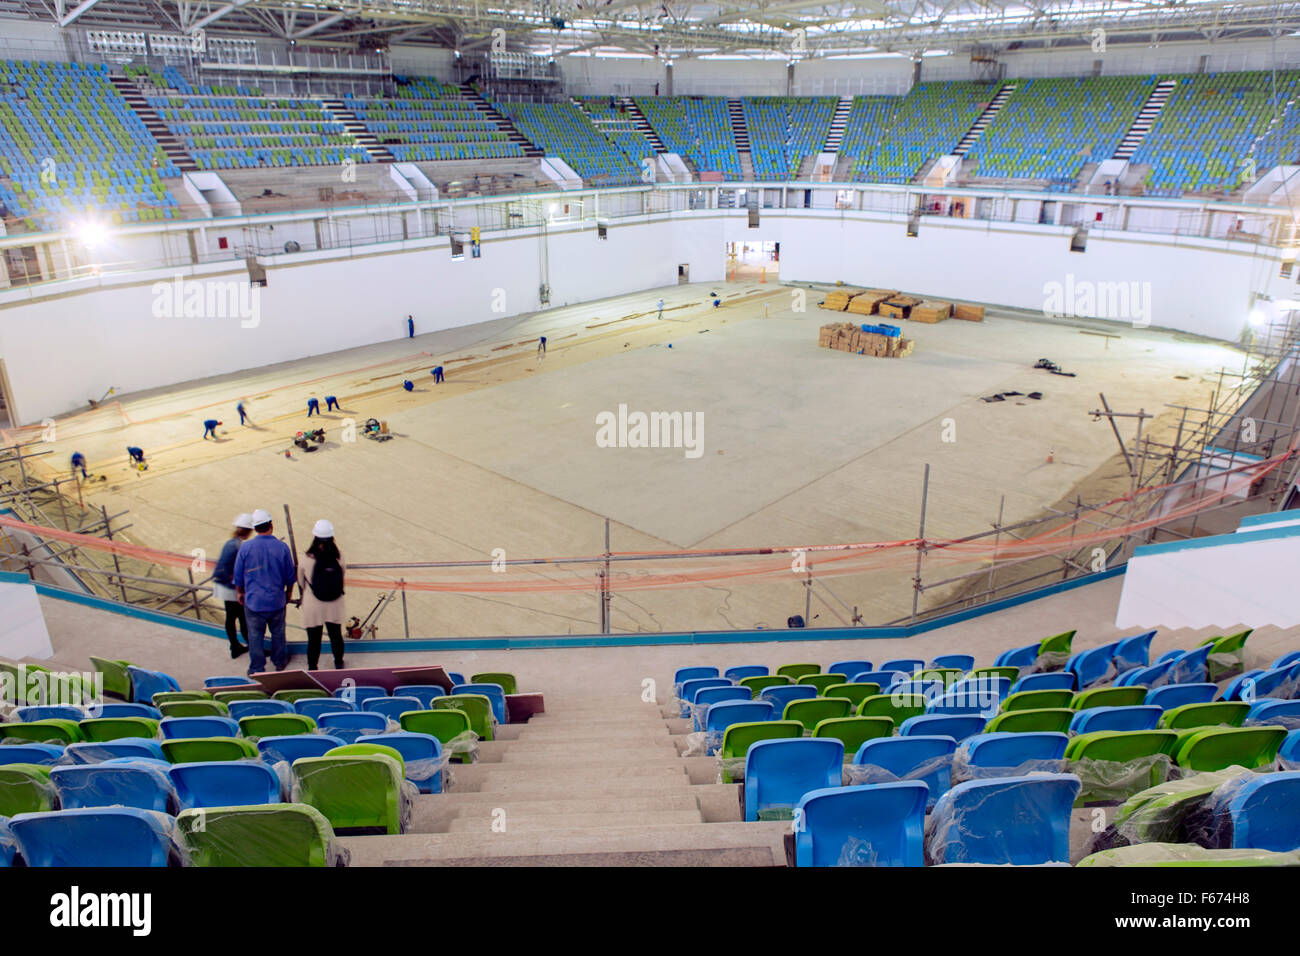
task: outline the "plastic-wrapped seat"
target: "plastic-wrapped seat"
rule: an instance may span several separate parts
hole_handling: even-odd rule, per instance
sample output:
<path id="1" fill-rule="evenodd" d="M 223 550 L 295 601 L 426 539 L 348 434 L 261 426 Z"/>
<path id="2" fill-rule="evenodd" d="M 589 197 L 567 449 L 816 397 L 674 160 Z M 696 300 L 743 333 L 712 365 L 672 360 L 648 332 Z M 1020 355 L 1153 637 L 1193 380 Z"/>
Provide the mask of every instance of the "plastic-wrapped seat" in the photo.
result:
<path id="1" fill-rule="evenodd" d="M 369 685 L 345 685 L 336 689 L 331 696 L 337 699 L 346 700 L 353 704 L 356 708 L 360 709 L 366 700 L 376 697 L 388 696 L 388 692 L 383 686 Z"/>
<path id="2" fill-rule="evenodd" d="M 160 760 L 166 759 L 159 742 L 151 738 L 120 738 L 106 742 L 80 742 L 68 745 L 65 749 L 62 763 L 79 764 L 102 762 L 108 760 L 126 758 L 140 758 Z"/>
<path id="3" fill-rule="evenodd" d="M 771 703 L 765 700 L 724 702 L 709 706 L 706 716 L 704 730 L 707 756 L 715 755 L 728 728 L 733 724 L 772 721 L 775 717 L 775 709 Z"/>
<path id="4" fill-rule="evenodd" d="M 1082 689 L 1113 677 L 1116 672 L 1114 657 L 1119 642 L 1112 642 L 1073 655 L 1066 663 L 1064 670 L 1075 674 L 1078 687 Z"/>
<path id="5" fill-rule="evenodd" d="M 1001 732 L 1067 732 L 1076 712 L 1067 708 L 1043 708 L 1031 710 L 1020 710 L 1001 713 L 988 722 L 985 729 L 988 733 Z"/>
<path id="6" fill-rule="evenodd" d="M 1209 681 L 1218 681 L 1241 669 L 1244 645 L 1254 629 L 1248 629 L 1236 634 L 1209 639 L 1203 643 L 1210 646 L 1207 659 L 1208 677 Z"/>
<path id="7" fill-rule="evenodd" d="M 240 730 L 238 723 L 233 719 L 225 717 L 190 717 L 186 718 L 163 718 L 159 723 L 159 728 L 164 739 L 202 737 L 239 736 Z"/>
<path id="8" fill-rule="evenodd" d="M 328 734 L 318 733 L 262 737 L 258 739 L 256 746 L 263 760 L 269 764 L 283 762 L 291 764 L 298 758 L 310 756 L 323 756 L 326 752 L 344 744 L 343 739 Z"/>
<path id="9" fill-rule="evenodd" d="M 1243 775 L 1225 783 L 1217 789 L 1207 802 L 1206 809 L 1213 816 L 1219 835 L 1217 845 L 1222 847 L 1262 849 L 1282 852 L 1300 850 L 1300 815 L 1294 811 L 1300 800 L 1300 771 L 1280 771 L 1271 773 Z"/>
<path id="10" fill-rule="evenodd" d="M 333 830 L 325 816 L 316 808 L 303 804 L 274 804 L 183 811 L 177 818 L 178 835 L 188 854 L 191 865 L 203 867 L 321 867 L 346 865 L 348 854 L 336 844 Z"/>
<path id="11" fill-rule="evenodd" d="M 927 714 L 907 719 L 899 728 L 899 735 L 903 737 L 914 736 L 948 736 L 959 742 L 982 732 L 985 724 L 984 718 L 978 715 L 953 715 Z"/>
<path id="12" fill-rule="evenodd" d="M 322 715 L 326 713 L 353 712 L 361 709 L 348 701 L 335 698 L 308 698 L 293 702 L 293 709 L 295 713 L 308 717 L 315 721 Z"/>
<path id="13" fill-rule="evenodd" d="M 1271 723 L 1281 726 L 1285 726 L 1290 730 L 1300 727 L 1300 700 L 1287 700 L 1266 698 L 1257 700 L 1250 704 L 1250 709 L 1246 717 L 1246 722 L 1262 724 Z"/>
<path id="14" fill-rule="evenodd" d="M 1050 691 L 1069 691 L 1071 700 L 1077 687 L 1077 681 L 1074 674 L 1066 671 L 1028 674 L 1016 680 L 1010 690 L 1011 695 L 1024 692 L 1052 690 Z"/>
<path id="15" fill-rule="evenodd" d="M 852 704 L 845 698 L 825 698 L 819 697 L 814 699 L 794 700 L 786 704 L 782 716 L 782 720 L 794 720 L 800 722 L 809 735 L 821 720 L 850 716 Z"/>
<path id="16" fill-rule="evenodd" d="M 79 722 L 63 719 L 55 718 L 26 722 L 0 724 L 0 739 L 13 739 L 31 742 L 46 742 L 67 744 L 80 741 L 84 739 Z"/>
<path id="17" fill-rule="evenodd" d="M 947 667 L 956 668 L 964 672 L 971 670 L 974 666 L 974 655 L 955 653 L 936 656 L 930 663 L 930 667 Z"/>
<path id="18" fill-rule="evenodd" d="M 432 710 L 448 709 L 462 710 L 469 718 L 471 728 L 481 740 L 488 741 L 495 739 L 494 716 L 490 700 L 483 695 L 460 694 L 433 700 Z"/>
<path id="19" fill-rule="evenodd" d="M 1207 703 L 1197 703 L 1185 704 L 1165 711 L 1161 717 L 1159 725 L 1164 728 L 1176 730 L 1223 725 L 1238 726 L 1242 724 L 1250 710 L 1250 704 L 1242 701 L 1214 701 Z"/>
<path id="20" fill-rule="evenodd" d="M 134 702 L 147 704 L 152 703 L 154 694 L 165 692 L 177 692 L 181 690 L 179 683 L 171 675 L 127 664 L 126 671 L 130 681 L 131 698 Z"/>
<path id="21" fill-rule="evenodd" d="M 421 703 L 420 709 L 428 709 L 434 698 L 447 696 L 444 688 L 438 685 L 399 685 L 394 690 L 394 696 L 416 697 Z M 308 713 L 309 717 L 315 715 L 300 709 L 299 713 Z"/>
<path id="22" fill-rule="evenodd" d="M 108 659 L 90 656 L 89 659 L 95 671 L 102 675 L 103 693 L 119 700 L 128 701 L 132 700 L 131 685 L 131 678 L 127 669 L 133 665 L 124 660 Z"/>
<path id="23" fill-rule="evenodd" d="M 717 749 L 720 765 L 720 783 L 731 783 L 743 776 L 746 757 L 751 746 L 761 740 L 799 738 L 803 736 L 803 726 L 796 721 L 774 720 L 730 724 L 723 733 L 721 745 Z"/>
<path id="24" fill-rule="evenodd" d="M 244 738 L 216 737 L 212 738 L 184 738 L 165 740 L 160 743 L 164 757 L 171 763 L 182 763 L 206 761 L 226 761 L 244 759 L 256 759 L 259 755 L 256 747 L 252 741 Z"/>
<path id="25" fill-rule="evenodd" d="M 64 747 L 46 743 L 27 743 L 17 742 L 0 746 L 0 766 L 18 763 L 42 765 L 52 765 L 63 758 L 65 751 Z"/>
<path id="26" fill-rule="evenodd" d="M 411 696 L 391 696 L 368 699 L 363 705 L 362 711 L 368 713 L 378 713 L 395 722 L 400 720 L 401 713 L 425 709 L 418 698 Z M 501 703 L 504 707 L 504 696 Z"/>
<path id="27" fill-rule="evenodd" d="M 252 700 L 237 700 L 227 704 L 230 716 L 236 722 L 244 717 L 289 714 L 295 713 L 294 705 L 286 701 L 280 701 L 272 699 L 256 699 Z"/>
<path id="28" fill-rule="evenodd" d="M 682 685 L 688 680 L 703 678 L 719 678 L 719 671 L 717 667 L 705 666 L 691 666 L 677 669 L 674 674 L 673 681 L 674 696 L 680 696 Z M 454 681 L 454 683 L 463 683 L 463 681 Z"/>
<path id="29" fill-rule="evenodd" d="M 1171 658 L 1172 665 L 1167 673 L 1167 683 L 1179 684 L 1184 683 L 1203 683 L 1209 679 L 1208 657 L 1214 645 L 1207 644 L 1184 652 L 1180 656 Z"/>
<path id="30" fill-rule="evenodd" d="M 1072 774 L 1036 774 L 1024 777 L 972 780 L 956 785 L 937 802 L 927 828 L 926 854 L 935 864 L 956 863 L 1038 865 L 1069 861 L 1069 829 L 1073 805 L 1081 790 L 1080 778 Z"/>
<path id="31" fill-rule="evenodd" d="M 765 676 L 769 676 L 769 668 L 764 665 L 738 665 L 729 668 L 723 672 L 722 676 L 731 681 L 738 682 L 747 677 Z"/>
<path id="32" fill-rule="evenodd" d="M 788 819 L 804 794 L 817 789 L 841 786 L 844 755 L 843 743 L 835 739 L 796 738 L 758 741 L 749 748 L 746 758 L 743 792 L 744 820 L 751 821 L 766 819 Z"/>
<path id="33" fill-rule="evenodd" d="M 107 701 L 109 702 L 91 704 L 88 708 L 88 716 L 108 718 L 138 717 L 155 720 L 161 720 L 162 714 L 157 708 L 148 704 Z"/>
<path id="34" fill-rule="evenodd" d="M 262 762 L 244 760 L 240 761 L 209 761 L 171 765 L 169 772 L 181 809 L 187 809 L 240 806 L 278 803 L 281 799 L 281 783 L 275 772 Z"/>
<path id="35" fill-rule="evenodd" d="M 1137 667 L 1144 667 L 1149 666 L 1149 652 L 1150 644 L 1156 633 L 1155 629 L 1135 636 L 1123 639 L 1117 642 L 1114 655 L 1116 666 L 1120 672 Z"/>
<path id="36" fill-rule="evenodd" d="M 928 794 L 926 785 L 918 780 L 858 786 L 825 788 L 806 793 L 795 809 L 794 860 L 797 867 L 840 866 L 921 866 L 923 862 L 923 826 Z"/>
<path id="37" fill-rule="evenodd" d="M 1169 673 L 1174 663 L 1172 659 L 1167 659 L 1145 667 L 1132 668 L 1118 675 L 1113 685 L 1117 687 L 1140 686 L 1147 688 L 1153 688 L 1169 684 Z"/>
<path id="38" fill-rule="evenodd" d="M 56 809 L 59 805 L 57 792 L 50 780 L 52 767 L 41 764 L 12 763 L 0 766 L 0 817 L 12 816 L 21 813 L 38 812 Z"/>
<path id="39" fill-rule="evenodd" d="M 9 827 L 8 819 L 0 816 L 0 868 L 8 868 L 14 866 L 17 855 L 17 843 Z"/>
<path id="40" fill-rule="evenodd" d="M 1008 666 L 1020 668 L 1033 665 L 1037 659 L 1040 642 L 1031 644 L 1001 652 L 995 660 L 995 666 Z"/>
<path id="41" fill-rule="evenodd" d="M 796 700 L 804 700 L 816 698 L 818 694 L 817 688 L 810 685 L 793 684 L 773 686 L 766 689 L 756 698 L 770 703 L 778 711 L 783 711 L 787 704 Z"/>
<path id="42" fill-rule="evenodd" d="M 1207 849 L 1195 844 L 1161 843 L 1144 843 L 1101 851 L 1087 856 L 1075 865 L 1082 867 L 1132 866 L 1151 867 L 1194 867 L 1277 866 L 1293 867 L 1300 866 L 1300 851 L 1285 853 L 1262 850 L 1238 849 Z"/>
<path id="43" fill-rule="evenodd" d="M 690 716 L 689 707 L 694 701 L 695 693 L 703 688 L 713 687 L 730 686 L 731 682 L 725 678 L 715 677 L 690 678 L 681 684 L 677 695 L 681 703 L 680 716 L 684 718 Z"/>
<path id="44" fill-rule="evenodd" d="M 1160 707 L 1153 705 L 1136 705 L 1132 706 L 1100 706 L 1077 711 L 1068 728 L 1071 733 L 1084 733 L 1101 730 L 1126 731 L 1155 729 L 1163 713 Z"/>
<path id="45" fill-rule="evenodd" d="M 38 813 L 19 814 L 10 820 L 10 828 L 18 844 L 18 849 L 28 866 L 88 868 L 99 867 L 166 867 L 175 857 L 172 839 L 172 818 L 164 814 L 129 807 L 97 807 Z"/>
<path id="46" fill-rule="evenodd" d="M 401 731 L 381 735 L 363 736 L 358 738 L 356 745 L 381 745 L 397 752 L 402 759 L 405 777 L 422 793 L 442 793 L 444 788 L 443 779 L 447 758 L 439 741 L 434 735 Z"/>
<path id="47" fill-rule="evenodd" d="M 294 789 L 292 802 L 309 804 L 322 812 L 336 832 L 344 830 L 381 830 L 388 834 L 402 833 L 409 818 L 409 806 L 404 806 L 402 786 L 404 780 L 402 766 L 397 760 L 382 754 L 363 755 L 301 758 L 293 763 Z"/>
<path id="48" fill-rule="evenodd" d="M 906 780 L 920 780 L 926 783 L 931 806 L 951 785 L 952 758 L 958 744 L 951 736 L 924 736 L 897 737 L 868 740 L 861 746 L 846 769 L 847 778 L 852 786 Z"/>
<path id="49" fill-rule="evenodd" d="M 92 764 L 56 766 L 50 769 L 50 780 L 59 795 L 61 806 L 65 809 L 93 807 L 124 806 L 166 813 L 175 813 L 177 797 L 164 762 L 145 758 L 116 758 L 108 761 Z"/>
<path id="50" fill-rule="evenodd" d="M 505 692 L 502 686 L 498 684 L 478 684 L 468 683 L 454 686 L 449 696 L 459 696 L 474 695 L 486 697 L 490 702 L 494 718 L 497 724 L 507 724 L 507 712 Z"/>
<path id="51" fill-rule="evenodd" d="M 1064 753 L 1072 771 L 1082 779 L 1084 788 L 1081 798 L 1083 803 L 1119 803 L 1139 792 L 1164 781 L 1172 764 L 1172 754 L 1178 742 L 1178 734 L 1168 730 L 1142 731 L 1097 731 L 1079 735 L 1071 739 Z"/>
<path id="52" fill-rule="evenodd" d="M 696 693 L 692 711 L 693 731 L 703 731 L 702 717 L 707 714 L 707 710 L 714 704 L 728 702 L 750 702 L 752 698 L 751 691 L 746 687 L 734 686 L 705 688 Z"/>
<path id="53" fill-rule="evenodd" d="M 962 741 L 954 755 L 953 768 L 954 783 L 965 779 L 1001 776 L 1020 776 L 1033 771 L 1053 772 L 1062 771 L 1064 754 L 1069 738 L 1065 733 L 1045 732 L 1002 732 L 981 734 Z"/>
<path id="54" fill-rule="evenodd" d="M 309 733 L 315 730 L 318 725 L 313 719 L 296 713 L 281 713 L 244 717 L 238 721 L 239 727 L 244 736 L 251 738 L 259 738 L 263 736 L 281 736 L 294 734 Z M 322 715 L 323 721 L 333 714 Z M 344 712 L 341 716 L 349 716 L 351 712 Z"/>
<path id="55" fill-rule="evenodd" d="M 67 705 L 29 705 L 16 708 L 15 713 L 20 722 L 29 722 L 50 719 L 64 719 L 78 722 L 86 718 L 87 714 L 79 707 Z"/>
<path id="56" fill-rule="evenodd" d="M 872 665 L 869 661 L 863 660 L 846 660 L 832 663 L 828 669 L 828 673 L 839 673 L 847 675 L 850 678 L 859 673 L 872 670 Z"/>
<path id="57" fill-rule="evenodd" d="M 1166 711 L 1189 704 L 1210 703 L 1218 692 L 1217 685 L 1212 683 L 1186 683 L 1182 684 L 1170 684 L 1152 689 L 1146 694 L 1145 704 L 1158 706 Z"/>
<path id="58" fill-rule="evenodd" d="M 79 724 L 83 736 L 86 740 L 103 742 L 123 738 L 151 738 L 157 735 L 160 721 L 137 717 L 123 717 L 121 718 L 92 718 L 84 720 Z"/>
<path id="59" fill-rule="evenodd" d="M 1079 692 L 1074 697 L 1070 706 L 1076 710 L 1082 710 L 1105 707 L 1138 706 L 1144 703 L 1147 693 L 1147 688 L 1143 686 L 1112 687 L 1096 688 Z"/>
<path id="60" fill-rule="evenodd" d="M 1002 712 L 1025 710 L 1069 708 L 1074 698 L 1074 691 L 1067 689 L 1041 689 L 1013 692 L 1002 702 L 1000 708 Z M 1057 676 L 1055 675 L 1030 675 L 1034 676 Z"/>
<path id="61" fill-rule="evenodd" d="M 1174 754 L 1175 761 L 1179 767 L 1197 771 L 1215 771 L 1234 765 L 1252 769 L 1272 763 L 1287 733 L 1286 728 L 1269 726 L 1248 727 L 1218 727 L 1187 730 L 1179 735 Z"/>

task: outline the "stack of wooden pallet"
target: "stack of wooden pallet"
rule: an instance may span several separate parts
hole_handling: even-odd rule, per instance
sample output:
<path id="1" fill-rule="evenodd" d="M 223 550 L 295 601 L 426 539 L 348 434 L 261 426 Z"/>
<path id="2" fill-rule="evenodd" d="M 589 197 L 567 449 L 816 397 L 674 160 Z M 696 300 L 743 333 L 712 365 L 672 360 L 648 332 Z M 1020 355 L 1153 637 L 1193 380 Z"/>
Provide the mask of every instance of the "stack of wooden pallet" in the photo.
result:
<path id="1" fill-rule="evenodd" d="M 934 324 L 947 319 L 952 315 L 953 303 L 933 300 L 926 300 L 912 308 L 909 318 L 914 321 L 930 324 Z"/>
<path id="2" fill-rule="evenodd" d="M 819 346 L 858 354 L 879 357 L 904 357 L 912 354 L 914 342 L 901 336 L 896 328 L 888 326 L 869 326 L 865 331 L 862 326 L 849 323 L 834 323 L 820 327 L 819 333 Z"/>
<path id="3" fill-rule="evenodd" d="M 956 303 L 953 309 L 953 317 L 959 319 L 970 321 L 983 321 L 985 310 L 983 306 L 979 306 L 960 303 Z"/>
<path id="4" fill-rule="evenodd" d="M 820 305 L 821 308 L 835 311 L 845 311 L 852 298 L 857 295 L 860 290 L 847 289 L 849 290 L 832 290 L 826 294 L 826 299 Z"/>

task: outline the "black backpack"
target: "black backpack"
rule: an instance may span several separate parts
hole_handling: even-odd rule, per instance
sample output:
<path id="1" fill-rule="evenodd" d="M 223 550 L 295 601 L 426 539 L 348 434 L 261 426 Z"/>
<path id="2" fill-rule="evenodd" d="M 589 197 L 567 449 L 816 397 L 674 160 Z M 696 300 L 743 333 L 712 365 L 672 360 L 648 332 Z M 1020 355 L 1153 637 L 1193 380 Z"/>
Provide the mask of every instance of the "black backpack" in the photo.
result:
<path id="1" fill-rule="evenodd" d="M 317 600 L 324 602 L 333 601 L 344 595 L 343 584 L 343 570 L 338 560 L 334 558 L 318 558 L 313 569 L 310 582 L 311 591 Z"/>

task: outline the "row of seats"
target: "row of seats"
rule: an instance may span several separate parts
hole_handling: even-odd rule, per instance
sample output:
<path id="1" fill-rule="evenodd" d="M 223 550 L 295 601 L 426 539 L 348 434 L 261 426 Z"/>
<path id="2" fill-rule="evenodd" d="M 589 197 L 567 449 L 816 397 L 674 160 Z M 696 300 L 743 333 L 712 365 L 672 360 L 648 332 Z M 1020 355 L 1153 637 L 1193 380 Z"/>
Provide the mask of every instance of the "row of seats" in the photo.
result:
<path id="1" fill-rule="evenodd" d="M 344 96 L 344 104 L 399 161 L 428 161 L 462 159 L 489 159 L 521 157 L 524 153 L 491 118 L 481 111 L 454 86 L 430 79 L 399 77 L 395 97 L 367 99 Z"/>
<path id="2" fill-rule="evenodd" d="M 1253 850 L 1300 854 L 1300 831 L 1293 814 L 1276 811 L 1300 791 L 1300 651 L 1280 656 L 1267 668 L 1242 671 L 1248 631 L 1210 639 L 1196 649 L 1171 651 L 1150 663 L 1151 631 L 1073 654 L 1073 630 L 1001 653 L 993 667 L 975 668 L 972 654 L 949 654 L 933 660 L 837 661 L 825 673 L 814 663 L 782 665 L 771 674 L 765 665 L 681 668 L 674 674 L 674 693 L 719 762 L 720 782 L 741 782 L 745 820 L 794 819 L 791 859 L 797 865 L 891 865 L 1067 862 L 1071 807 L 1122 804 L 1121 817 L 1145 821 L 1137 839 L 1130 824 L 1123 831 L 1135 843 L 1180 836 L 1150 822 L 1171 801 L 1152 802 L 1155 791 L 1186 802 L 1231 785 L 1233 802 L 1220 793 L 1218 824 L 1199 830 L 1197 853 Z M 1092 850 L 1113 855 L 1087 865 L 1124 863 L 1125 843 L 1112 830 Z M 1149 684 L 1131 680 L 1151 673 L 1159 667 Z"/>
<path id="3" fill-rule="evenodd" d="M 742 178 L 742 170 L 725 99 L 718 97 L 642 97 L 635 100 L 637 106 L 653 128 L 668 151 L 677 153 L 689 159 L 701 173 L 716 172 L 735 180 Z"/>
<path id="4" fill-rule="evenodd" d="M 795 179 L 803 158 L 819 153 L 824 146 L 837 103 L 834 97 L 744 97 L 741 101 L 751 148 L 751 155 L 755 178 L 760 181 L 778 181 Z"/>
<path id="5" fill-rule="evenodd" d="M 623 152 L 597 130 L 578 106 L 568 101 L 545 103 L 493 103 L 494 108 L 509 119 L 524 136 L 550 156 L 557 156 L 570 166 L 588 185 L 599 186 L 626 185 L 640 182 L 640 171 Z"/>

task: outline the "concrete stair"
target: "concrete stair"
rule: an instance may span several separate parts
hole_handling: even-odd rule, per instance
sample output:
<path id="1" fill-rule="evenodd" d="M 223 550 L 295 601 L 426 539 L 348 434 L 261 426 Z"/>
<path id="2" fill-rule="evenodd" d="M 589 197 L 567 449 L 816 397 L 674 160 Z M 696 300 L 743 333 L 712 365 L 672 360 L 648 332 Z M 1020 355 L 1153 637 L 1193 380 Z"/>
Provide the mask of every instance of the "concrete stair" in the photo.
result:
<path id="1" fill-rule="evenodd" d="M 831 121 L 822 152 L 838 153 L 846 127 L 848 117 L 851 111 L 853 99 L 851 96 L 844 96 L 839 98 L 834 112 Z"/>
<path id="2" fill-rule="evenodd" d="M 681 757 L 689 724 L 673 710 L 640 701 L 637 696 L 556 698 L 547 694 L 547 712 L 522 725 L 504 725 L 497 740 L 481 743 L 478 762 L 451 765 L 447 791 L 415 798 L 409 831 L 396 836 L 347 836 L 339 838 L 352 854 L 352 865 L 433 866 L 506 865 L 531 866 L 566 865 L 780 866 L 785 864 L 783 839 L 789 823 L 741 823 L 737 785 L 716 783 L 716 759 L 708 757 Z"/>
<path id="3" fill-rule="evenodd" d="M 519 146 L 525 157 L 540 157 L 544 155 L 543 150 L 526 138 L 505 115 L 501 113 L 471 85 L 467 83 L 460 86 L 462 96 L 473 104 L 476 110 L 495 123 L 502 132 L 506 133 L 508 141 Z"/>
<path id="4" fill-rule="evenodd" d="M 346 129 L 353 137 L 372 157 L 376 162 L 387 163 L 397 162 L 395 157 L 344 103 L 341 99 L 322 99 L 321 102 L 327 114 Z"/>
<path id="5" fill-rule="evenodd" d="M 120 74 L 110 74 L 109 78 L 127 104 L 140 118 L 152 136 L 175 166 L 185 172 L 197 171 L 199 167 L 187 151 L 181 141 L 172 133 L 157 113 L 148 103 L 145 95 L 137 84 L 128 77 Z"/>
<path id="6" fill-rule="evenodd" d="M 634 127 L 645 136 L 657 155 L 667 151 L 661 139 L 646 118 L 635 101 L 632 97 L 621 97 L 616 101 L 625 107 Z"/>
<path id="7" fill-rule="evenodd" d="M 1136 150 L 1148 134 L 1176 86 L 1176 80 L 1162 80 L 1157 83 L 1111 157 L 1115 159 L 1130 160 Z"/>
<path id="8" fill-rule="evenodd" d="M 967 131 L 952 152 L 955 155 L 964 157 L 979 139 L 983 131 L 1000 111 L 1017 87 L 1015 83 L 1009 83 L 1002 86 L 971 127 Z"/>

